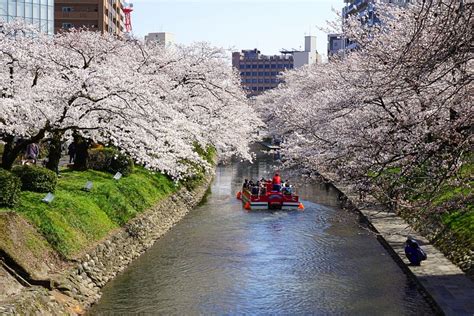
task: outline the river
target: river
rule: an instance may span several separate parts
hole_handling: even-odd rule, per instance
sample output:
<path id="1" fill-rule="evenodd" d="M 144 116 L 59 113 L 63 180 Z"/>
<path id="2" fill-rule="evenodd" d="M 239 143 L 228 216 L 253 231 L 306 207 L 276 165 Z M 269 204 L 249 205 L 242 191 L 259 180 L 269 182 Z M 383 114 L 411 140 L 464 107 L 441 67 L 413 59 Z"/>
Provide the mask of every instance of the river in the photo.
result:
<path id="1" fill-rule="evenodd" d="M 253 164 L 241 163 L 218 167 L 208 200 L 189 214 L 150 249 L 103 289 L 103 297 L 90 311 L 91 315 L 143 314 L 182 315 L 276 314 L 351 315 L 414 315 L 433 314 L 432 310 L 415 286 L 395 263 L 373 234 L 360 224 L 356 214 L 342 210 L 338 207 L 337 192 L 324 184 L 300 185 L 297 189 L 305 206 L 305 211 L 260 211 L 246 212 L 234 197 L 244 178 L 270 177 L 274 169 L 270 159 L 261 158 Z"/>

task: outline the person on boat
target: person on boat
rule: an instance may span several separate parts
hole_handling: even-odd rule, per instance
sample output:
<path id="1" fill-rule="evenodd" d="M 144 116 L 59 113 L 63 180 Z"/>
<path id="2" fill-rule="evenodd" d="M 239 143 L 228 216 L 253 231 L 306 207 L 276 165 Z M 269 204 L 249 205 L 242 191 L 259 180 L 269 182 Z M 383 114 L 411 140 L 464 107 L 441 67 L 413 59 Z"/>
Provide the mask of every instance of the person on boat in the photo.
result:
<path id="1" fill-rule="evenodd" d="M 244 190 L 246 188 L 248 188 L 249 183 L 248 179 L 245 179 L 243 185 Z"/>
<path id="2" fill-rule="evenodd" d="M 418 244 L 417 241 L 410 237 L 408 237 L 406 242 L 405 245 L 405 253 L 407 257 L 411 264 L 415 266 L 418 266 L 422 263 L 420 262 L 427 259 L 427 255 L 426 254 L 421 248 Z"/>
<path id="3" fill-rule="evenodd" d="M 281 189 L 281 178 L 279 174 L 277 173 L 276 172 L 272 180 L 273 190 L 276 191 L 280 191 Z"/>
<path id="4" fill-rule="evenodd" d="M 255 185 L 251 187 L 251 194 L 254 195 L 259 195 L 259 187 Z"/>
<path id="5" fill-rule="evenodd" d="M 284 183 L 284 186 L 282 190 L 284 194 L 286 194 L 291 195 L 292 193 L 292 186 L 288 180 L 287 179 Z"/>

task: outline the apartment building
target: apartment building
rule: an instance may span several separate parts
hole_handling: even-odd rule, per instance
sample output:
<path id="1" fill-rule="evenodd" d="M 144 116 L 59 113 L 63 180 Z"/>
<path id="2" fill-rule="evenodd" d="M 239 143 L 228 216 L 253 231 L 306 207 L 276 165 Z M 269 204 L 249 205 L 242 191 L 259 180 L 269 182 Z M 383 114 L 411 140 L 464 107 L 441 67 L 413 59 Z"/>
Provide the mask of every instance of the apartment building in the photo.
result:
<path id="1" fill-rule="evenodd" d="M 39 31 L 50 34 L 53 34 L 54 30 L 54 0 L 0 0 L 0 20 L 7 21 L 11 21 L 17 19 L 21 19 L 28 23 L 35 25 Z"/>
<path id="2" fill-rule="evenodd" d="M 232 55 L 232 64 L 240 73 L 242 85 L 249 97 L 260 94 L 267 90 L 274 88 L 281 82 L 278 76 L 287 69 L 294 69 L 294 60 L 292 54 L 286 54 L 270 56 L 264 55 L 257 49 L 252 50 L 243 50 L 240 52 L 234 52 Z"/>
<path id="3" fill-rule="evenodd" d="M 55 33 L 72 28 L 86 28 L 93 31 L 99 31 L 103 33 L 108 33 L 122 36 L 125 29 L 124 23 L 125 17 L 122 8 L 122 4 L 120 0 L 55 0 L 54 9 L 54 20 L 55 18 L 54 29 Z"/>

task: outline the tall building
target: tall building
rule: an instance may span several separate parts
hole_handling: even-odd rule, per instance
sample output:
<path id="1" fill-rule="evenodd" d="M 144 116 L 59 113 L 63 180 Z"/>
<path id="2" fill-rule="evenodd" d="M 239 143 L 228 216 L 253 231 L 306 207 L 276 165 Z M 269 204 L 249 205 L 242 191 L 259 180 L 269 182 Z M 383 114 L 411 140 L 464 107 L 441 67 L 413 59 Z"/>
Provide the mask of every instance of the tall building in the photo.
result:
<path id="1" fill-rule="evenodd" d="M 54 0 L 0 0 L 0 20 L 9 21 L 17 19 L 21 19 L 28 23 L 35 25 L 41 32 L 53 34 L 54 30 Z"/>
<path id="2" fill-rule="evenodd" d="M 376 7 L 382 4 L 387 3 L 399 5 L 404 5 L 410 2 L 410 0 L 344 0 L 345 6 L 342 11 L 342 15 L 344 19 L 351 15 L 358 15 L 362 23 L 366 23 L 370 25 L 380 23 L 376 13 Z"/>
<path id="3" fill-rule="evenodd" d="M 99 31 L 103 33 L 108 33 L 122 36 L 125 27 L 124 24 L 125 17 L 122 8 L 122 4 L 120 0 L 56 0 L 54 7 L 54 15 L 55 19 L 54 30 L 55 33 L 72 28 L 86 28 L 93 31 Z"/>
<path id="4" fill-rule="evenodd" d="M 159 32 L 155 33 L 149 33 L 149 34 L 145 36 L 145 41 L 154 41 L 159 43 L 166 47 L 170 46 L 174 44 L 174 34 L 166 32 Z"/>
<path id="5" fill-rule="evenodd" d="M 251 50 L 242 50 L 242 52 L 234 52 L 232 55 L 232 63 L 233 67 L 239 70 L 241 79 L 242 86 L 246 91 L 249 97 L 257 95 L 269 89 L 275 88 L 279 84 L 280 80 L 278 77 L 285 69 L 294 69 L 294 60 L 292 54 L 285 54 L 272 56 L 262 55 L 260 51 L 256 49 Z"/>
<path id="6" fill-rule="evenodd" d="M 345 5 L 342 10 L 342 16 L 343 20 L 347 19 L 350 16 L 356 16 L 360 21 L 364 25 L 372 26 L 381 22 L 377 13 L 377 7 L 386 4 L 407 5 L 411 0 L 344 0 Z M 349 41 L 348 39 L 344 39 L 341 34 L 328 34 L 328 58 L 337 54 L 343 54 L 346 52 L 357 48 L 357 43 Z"/>

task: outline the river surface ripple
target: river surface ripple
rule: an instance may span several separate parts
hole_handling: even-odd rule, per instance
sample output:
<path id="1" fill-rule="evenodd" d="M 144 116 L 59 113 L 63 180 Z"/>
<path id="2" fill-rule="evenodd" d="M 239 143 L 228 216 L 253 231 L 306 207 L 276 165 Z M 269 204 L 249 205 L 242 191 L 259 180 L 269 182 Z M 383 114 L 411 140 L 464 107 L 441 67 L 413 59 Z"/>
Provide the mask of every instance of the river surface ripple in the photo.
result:
<path id="1" fill-rule="evenodd" d="M 127 315 L 131 314 L 192 315 L 266 314 L 301 315 L 428 315 L 434 313 L 414 285 L 394 262 L 372 234 L 360 224 L 357 216 L 338 207 L 336 192 L 326 185 L 302 185 L 297 190 L 304 200 L 305 211 L 246 212 L 235 198 L 243 179 L 269 177 L 274 167 L 264 158 L 251 165 L 242 163 L 218 167 L 211 194 L 203 205 L 195 209 L 151 248 L 104 288 L 102 300 L 90 310 L 90 315 Z"/>

